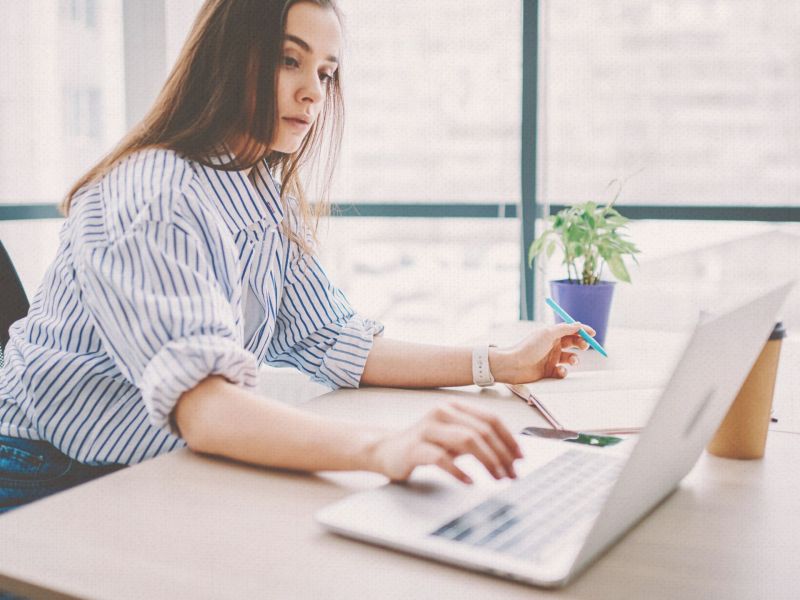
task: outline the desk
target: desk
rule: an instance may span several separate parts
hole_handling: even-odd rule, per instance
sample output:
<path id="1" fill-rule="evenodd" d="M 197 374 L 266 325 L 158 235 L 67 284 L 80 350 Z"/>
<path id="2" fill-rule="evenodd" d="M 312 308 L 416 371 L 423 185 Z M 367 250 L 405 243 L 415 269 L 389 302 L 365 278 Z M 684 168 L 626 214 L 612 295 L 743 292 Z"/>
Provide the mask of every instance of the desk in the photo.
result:
<path id="1" fill-rule="evenodd" d="M 37 597 L 83 597 L 116 599 L 201 598 L 451 599 L 560 597 L 575 599 L 639 598 L 796 598 L 800 589 L 800 476 L 800 435 L 772 431 L 764 461 L 732 461 L 704 455 L 676 493 L 566 589 L 549 592 L 352 541 L 326 533 L 311 519 L 314 511 L 355 491 L 383 483 L 383 477 L 364 473 L 329 473 L 309 475 L 258 468 L 177 451 L 30 505 L 0 518 L 0 581 L 11 590 Z M 423 391 L 368 389 L 339 391 L 310 401 L 304 406 L 321 414 L 347 416 L 398 426 L 411 422 L 438 401 L 455 398 L 493 408 L 513 430 L 538 422 L 535 414 L 501 387 L 479 391 L 475 388 Z"/>

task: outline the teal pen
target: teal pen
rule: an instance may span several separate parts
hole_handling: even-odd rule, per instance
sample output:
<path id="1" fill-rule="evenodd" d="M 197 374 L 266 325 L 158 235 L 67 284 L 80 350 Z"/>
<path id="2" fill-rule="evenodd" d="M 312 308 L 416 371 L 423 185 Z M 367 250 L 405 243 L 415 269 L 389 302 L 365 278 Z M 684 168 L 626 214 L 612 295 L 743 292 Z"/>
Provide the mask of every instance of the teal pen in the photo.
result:
<path id="1" fill-rule="evenodd" d="M 551 298 L 547 297 L 545 300 L 546 304 L 552 308 L 566 323 L 570 324 L 577 322 L 572 317 Z M 582 329 L 580 329 L 579 334 L 589 345 L 605 357 L 609 356 L 608 355 L 604 348 L 592 337 Z"/>

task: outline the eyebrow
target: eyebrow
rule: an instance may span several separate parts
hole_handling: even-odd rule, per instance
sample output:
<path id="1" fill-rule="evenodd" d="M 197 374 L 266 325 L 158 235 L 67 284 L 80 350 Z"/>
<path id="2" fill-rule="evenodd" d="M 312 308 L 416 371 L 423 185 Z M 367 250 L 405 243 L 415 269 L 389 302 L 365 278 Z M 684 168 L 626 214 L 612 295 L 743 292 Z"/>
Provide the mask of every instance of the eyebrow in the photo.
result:
<path id="1" fill-rule="evenodd" d="M 291 34 L 285 34 L 284 39 L 293 42 L 299 46 L 307 52 L 311 53 L 313 52 L 310 46 L 307 42 L 300 38 Z M 338 64 L 338 59 L 334 56 L 330 55 L 326 57 L 327 61 Z"/>

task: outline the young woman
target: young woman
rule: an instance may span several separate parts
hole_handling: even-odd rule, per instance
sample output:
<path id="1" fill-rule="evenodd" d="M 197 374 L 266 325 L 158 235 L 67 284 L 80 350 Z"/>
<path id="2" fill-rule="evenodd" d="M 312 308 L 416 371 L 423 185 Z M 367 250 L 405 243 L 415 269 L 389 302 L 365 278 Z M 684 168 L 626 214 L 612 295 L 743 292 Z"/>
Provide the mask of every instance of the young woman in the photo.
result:
<path id="1" fill-rule="evenodd" d="M 466 483 L 470 479 L 453 462 L 460 454 L 471 453 L 497 478 L 515 476 L 513 462 L 522 455 L 512 436 L 496 417 L 463 404 L 438 407 L 411 427 L 394 431 L 316 416 L 254 394 L 258 364 L 291 365 L 333 388 L 366 385 L 410 387 L 459 386 L 486 381 L 521 382 L 566 375 L 565 364 L 578 362 L 568 347 L 586 348 L 574 324 L 541 329 L 512 347 L 478 350 L 474 359 L 489 362 L 474 367 L 472 349 L 410 344 L 382 337 L 382 325 L 356 314 L 341 291 L 331 284 L 314 254 L 315 229 L 324 201 L 313 208 L 304 195 L 297 170 L 326 148 L 332 165 L 339 142 L 342 108 L 340 84 L 341 22 L 332 0 L 207 0 L 153 109 L 119 146 L 79 180 L 65 199 L 59 251 L 25 317 L 13 325 L 0 380 L 0 512 L 123 467 L 181 447 L 262 465 L 305 470 L 365 469 L 402 481 L 420 464 L 435 464 Z"/>

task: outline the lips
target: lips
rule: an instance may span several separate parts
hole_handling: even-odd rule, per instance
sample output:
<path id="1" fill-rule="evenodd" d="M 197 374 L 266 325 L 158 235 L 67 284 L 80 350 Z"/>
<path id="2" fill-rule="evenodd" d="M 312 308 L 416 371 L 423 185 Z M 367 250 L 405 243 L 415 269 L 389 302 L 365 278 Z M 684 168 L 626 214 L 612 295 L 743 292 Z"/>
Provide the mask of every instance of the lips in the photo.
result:
<path id="1" fill-rule="evenodd" d="M 289 131 L 298 136 L 305 136 L 310 128 L 310 120 L 306 121 L 304 117 L 282 117 L 284 122 Z"/>
<path id="2" fill-rule="evenodd" d="M 303 125 L 308 125 L 311 123 L 311 119 L 309 117 L 301 116 L 291 116 L 289 117 L 282 117 L 287 121 Z"/>

